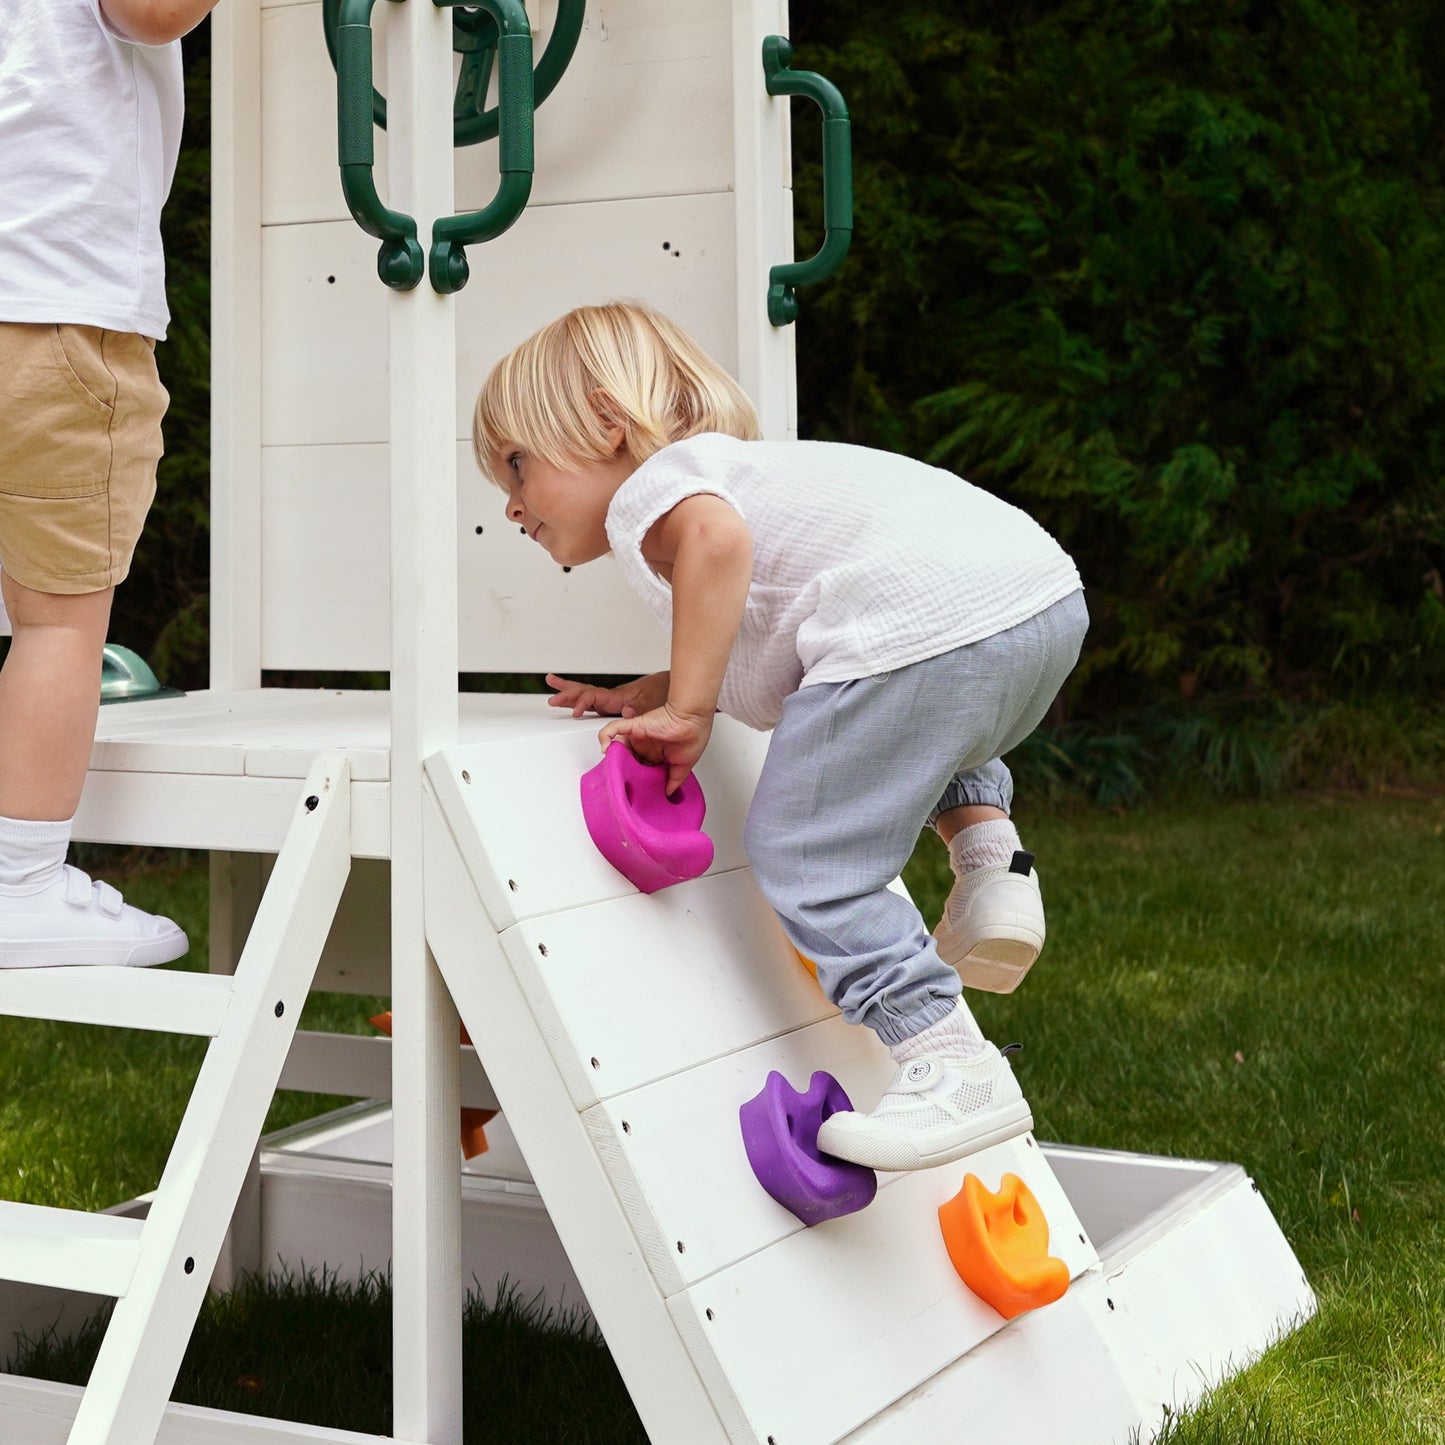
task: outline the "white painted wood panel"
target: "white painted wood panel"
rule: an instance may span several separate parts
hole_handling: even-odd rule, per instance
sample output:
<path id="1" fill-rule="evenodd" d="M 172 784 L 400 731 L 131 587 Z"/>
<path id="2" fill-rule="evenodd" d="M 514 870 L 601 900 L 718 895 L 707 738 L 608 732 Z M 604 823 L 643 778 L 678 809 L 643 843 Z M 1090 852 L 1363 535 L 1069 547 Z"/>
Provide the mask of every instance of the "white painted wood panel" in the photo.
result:
<path id="1" fill-rule="evenodd" d="M 209 1037 L 218 1033 L 233 994 L 233 980 L 225 975 L 118 966 L 77 966 L 73 967 L 11 969 L 0 971 L 0 1016 L 32 1018 Z"/>
<path id="2" fill-rule="evenodd" d="M 739 869 L 674 886 L 651 896 L 637 895 L 530 919 L 503 934 L 503 942 L 520 983 L 553 1046 L 554 1058 L 579 1108 L 707 1060 L 737 1053 L 764 1039 L 823 1019 L 834 1011 L 794 953 L 748 871 Z"/>
<path id="3" fill-rule="evenodd" d="M 1145 1410 L 1135 1396 L 1128 1363 L 1115 1349 L 1105 1281 L 1097 1271 L 1076 1278 L 1063 1298 L 1049 1307 L 1029 1313 L 1000 1330 L 845 1438 L 847 1445 L 918 1445 L 922 1442 L 952 1442 L 959 1438 L 960 1421 L 967 1421 L 969 1440 L 1008 1442 L 1012 1445 L 1122 1445 L 1133 1440 Z M 1178 1310 L 1178 1286 L 1164 1308 Z"/>
<path id="4" fill-rule="evenodd" d="M 280 851 L 297 797 L 297 780 L 190 774 L 95 772 L 90 774 L 73 824 L 73 837 L 83 841 L 162 847 L 269 853 Z M 390 850 L 388 785 L 377 781 L 352 784 L 352 852 L 357 857 L 385 858 Z"/>
<path id="5" fill-rule="evenodd" d="M 111 1297 L 122 1297 L 130 1286 L 135 1271 L 142 1228 L 140 1221 L 109 1214 L 83 1212 L 0 1200 L 0 1278 L 68 1290 L 82 1290 Z"/>
<path id="6" fill-rule="evenodd" d="M 730 371 L 737 366 L 737 340 L 734 215 L 732 195 L 723 193 L 532 208 L 497 241 L 471 248 L 471 281 L 456 298 L 458 403 L 455 436 L 469 439 L 475 394 L 491 365 L 515 345 L 574 305 L 621 297 L 651 303 L 691 330 L 703 347 Z M 387 440 L 386 290 L 375 277 L 376 243 L 348 221 L 266 228 L 261 243 L 263 343 L 266 361 L 262 376 L 262 440 L 265 447 L 371 442 Z"/>
<path id="7" fill-rule="evenodd" d="M 1073 1212 L 1037 1148 L 1014 1140 L 949 1167 L 906 1174 L 886 1189 L 863 1211 L 794 1233 L 669 1299 L 669 1309 L 734 1440 L 776 1439 L 782 1445 L 827 1445 L 884 1409 L 1006 1325 L 1002 1317 L 965 1287 L 951 1265 L 937 1220 L 937 1207 L 958 1192 L 966 1169 L 997 1190 L 1003 1171 L 1019 1173 L 1033 1189 L 1050 1223 L 1050 1252 L 1066 1261 L 1072 1279 L 1097 1263 L 1091 1246 L 1081 1242 Z"/>
<path id="8" fill-rule="evenodd" d="M 582 819 L 579 780 L 601 757 L 596 737 L 601 718 L 576 719 L 538 699 L 534 730 L 524 738 L 460 746 L 427 760 L 428 779 L 452 822 L 473 878 L 498 931 L 516 922 L 612 898 L 643 903 L 642 915 L 674 920 L 693 882 L 644 897 L 596 851 Z M 696 772 L 708 803 L 704 827 L 716 844 L 712 874 L 739 868 L 746 862 L 741 843 L 742 826 L 767 744 L 767 737 L 719 716 L 709 748 Z"/>
<path id="9" fill-rule="evenodd" d="M 407 1445 L 403 1440 L 256 1417 L 198 1407 L 169 1404 L 154 1445 Z M 22 1445 L 68 1445 L 69 1432 L 83 1394 L 79 1387 L 14 1376 L 0 1376 L 0 1438 Z"/>
<path id="10" fill-rule="evenodd" d="M 536 115 L 533 206 L 727 190 L 732 182 L 732 54 L 728 9 L 709 0 L 673 0 L 663 8 L 644 0 L 619 0 L 604 6 L 591 5 L 571 65 Z M 263 15 L 263 224 L 273 225 L 348 218 L 337 168 L 335 78 L 325 45 L 319 0 L 273 8 Z M 489 202 L 497 185 L 497 146 L 494 142 L 457 148 L 455 172 L 459 208 L 476 210 Z M 377 5 L 373 14 L 377 82 L 384 93 L 389 5 Z M 531 3 L 537 57 L 552 34 L 556 4 Z M 381 197 L 389 199 L 384 140 L 378 133 L 376 178 Z M 420 228 L 428 234 L 432 216 Z"/>
<path id="11" fill-rule="evenodd" d="M 229 688 L 259 686 L 259 569 L 260 547 L 259 488 L 261 345 L 258 286 L 261 231 L 262 144 L 261 15 L 252 4 L 222 6 L 212 19 L 211 274 L 211 468 L 209 506 L 212 541 L 210 589 L 210 671 L 213 684 Z"/>
<path id="12" fill-rule="evenodd" d="M 390 579 L 386 522 L 388 447 L 373 445 L 269 448 L 263 454 L 263 514 L 269 519 L 263 564 L 262 651 L 265 666 L 272 669 L 387 670 L 390 658 Z M 659 622 L 626 585 L 610 557 L 564 573 L 539 547 L 504 519 L 502 493 L 483 478 L 472 461 L 469 442 L 458 445 L 459 669 L 468 672 L 644 673 L 668 666 L 668 642 Z"/>

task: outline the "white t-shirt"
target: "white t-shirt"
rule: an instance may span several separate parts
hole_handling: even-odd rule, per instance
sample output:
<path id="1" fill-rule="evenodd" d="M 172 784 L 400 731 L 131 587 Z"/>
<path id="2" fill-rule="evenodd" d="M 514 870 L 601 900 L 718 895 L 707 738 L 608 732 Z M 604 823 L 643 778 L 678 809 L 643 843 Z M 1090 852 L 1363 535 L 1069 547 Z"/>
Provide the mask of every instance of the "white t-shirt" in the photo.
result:
<path id="1" fill-rule="evenodd" d="M 180 43 L 148 48 L 125 39 L 109 26 L 95 0 L 0 0 L 0 320 L 94 325 L 163 339 L 169 322 L 159 222 L 178 158 L 184 100 Z"/>
<path id="2" fill-rule="evenodd" d="M 729 661 L 719 702 L 721 710 L 758 729 L 776 724 L 785 698 L 801 686 L 845 681 L 896 669 L 1005 631 L 1081 588 L 1077 567 L 1051 536 L 1025 513 L 946 471 L 889 452 L 825 442 L 747 442 L 709 433 L 670 445 L 642 464 L 613 496 L 606 522 L 610 545 L 629 583 L 670 630 L 671 590 L 643 558 L 640 543 L 653 523 L 689 494 L 712 493 L 732 505 L 750 526 L 754 550 L 753 573 L 740 630 Z"/>

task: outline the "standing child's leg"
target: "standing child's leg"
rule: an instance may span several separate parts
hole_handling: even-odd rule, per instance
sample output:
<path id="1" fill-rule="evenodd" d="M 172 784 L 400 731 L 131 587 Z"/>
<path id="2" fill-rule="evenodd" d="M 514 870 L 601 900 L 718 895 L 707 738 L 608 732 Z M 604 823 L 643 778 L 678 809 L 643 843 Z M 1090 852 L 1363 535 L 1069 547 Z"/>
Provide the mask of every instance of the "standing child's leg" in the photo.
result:
<path id="1" fill-rule="evenodd" d="M 186 935 L 173 922 L 127 906 L 115 889 L 65 864 L 73 817 L 85 778 L 98 709 L 102 657 L 112 590 L 74 595 L 45 594 L 22 586 L 5 574 L 0 579 L 13 629 L 12 645 L 0 675 L 0 923 L 0 968 L 79 964 L 152 965 L 177 959 L 188 950 Z"/>
<path id="2" fill-rule="evenodd" d="M 0 680 L 0 968 L 82 964 L 151 965 L 181 957 L 189 945 L 177 925 L 127 906 L 115 889 L 65 864 L 72 822 L 85 779 L 99 704 L 101 667 L 113 587 L 125 577 L 154 491 L 167 396 L 157 372 L 151 340 L 95 327 L 0 322 L 0 368 L 5 376 L 7 408 L 0 431 L 0 579 L 13 637 Z"/>
<path id="3" fill-rule="evenodd" d="M 79 801 L 93 741 L 100 694 L 101 663 L 114 589 L 71 595 L 44 593 L 20 584 L 2 572 L 0 582 L 12 626 L 12 641 L 0 678 L 0 817 L 28 820 L 71 818 Z"/>

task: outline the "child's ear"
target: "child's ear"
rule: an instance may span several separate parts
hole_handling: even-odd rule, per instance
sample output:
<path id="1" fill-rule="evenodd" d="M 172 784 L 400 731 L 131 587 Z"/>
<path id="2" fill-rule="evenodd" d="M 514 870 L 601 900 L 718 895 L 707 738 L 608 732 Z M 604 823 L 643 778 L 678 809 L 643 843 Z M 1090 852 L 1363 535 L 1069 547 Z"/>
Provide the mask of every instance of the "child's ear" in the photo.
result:
<path id="1" fill-rule="evenodd" d="M 609 393 L 600 388 L 592 392 L 589 399 L 599 420 L 603 424 L 606 441 L 610 451 L 614 454 L 627 449 L 627 435 L 623 410 Z"/>

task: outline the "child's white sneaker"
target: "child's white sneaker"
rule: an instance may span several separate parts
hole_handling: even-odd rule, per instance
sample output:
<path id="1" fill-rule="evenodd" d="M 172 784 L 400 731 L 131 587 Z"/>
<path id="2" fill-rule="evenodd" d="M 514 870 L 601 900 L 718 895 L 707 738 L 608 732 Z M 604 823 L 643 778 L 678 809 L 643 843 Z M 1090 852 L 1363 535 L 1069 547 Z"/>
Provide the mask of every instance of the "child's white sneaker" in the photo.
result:
<path id="1" fill-rule="evenodd" d="M 1015 990 L 1043 948 L 1046 932 L 1041 892 L 1031 853 L 1016 850 L 1009 864 L 984 867 L 960 874 L 948 897 L 942 917 L 934 932 L 940 958 L 957 969 L 966 987 L 1004 994 Z"/>
<path id="2" fill-rule="evenodd" d="M 905 1061 L 872 1114 L 837 1112 L 824 1121 L 818 1133 L 818 1148 L 835 1157 L 885 1171 L 915 1170 L 948 1163 L 1031 1130 L 1032 1114 L 1009 1065 L 997 1047 L 988 1042 L 982 1052 L 965 1059 L 929 1054 Z"/>
<path id="3" fill-rule="evenodd" d="M 189 948 L 186 933 L 168 918 L 151 915 L 125 903 L 116 889 L 67 864 L 53 884 L 31 893 L 0 894 L 0 968 L 16 968 L 83 965 L 104 966 L 151 966 L 179 959 Z"/>

